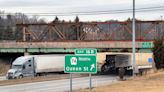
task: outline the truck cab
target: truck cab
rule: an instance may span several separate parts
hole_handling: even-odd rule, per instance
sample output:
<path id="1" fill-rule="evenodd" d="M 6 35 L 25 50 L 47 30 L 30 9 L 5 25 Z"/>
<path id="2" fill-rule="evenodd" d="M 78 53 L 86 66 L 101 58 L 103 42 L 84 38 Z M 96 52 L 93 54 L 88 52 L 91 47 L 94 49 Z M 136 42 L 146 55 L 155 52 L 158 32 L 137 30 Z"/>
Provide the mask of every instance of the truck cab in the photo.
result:
<path id="1" fill-rule="evenodd" d="M 130 55 L 118 54 L 108 54 L 110 55 L 106 55 L 105 63 L 102 65 L 101 69 L 101 73 L 105 74 L 108 73 L 118 73 L 120 77 L 121 79 L 124 74 L 125 72 L 126 71 L 130 68 L 132 67 L 131 60 L 131 56 Z"/>
<path id="2" fill-rule="evenodd" d="M 9 69 L 6 75 L 7 80 L 8 79 L 11 79 L 22 78 L 26 76 L 30 76 L 34 75 L 34 68 L 33 57 L 31 56 L 24 56 L 17 58 L 12 64 L 11 68 Z"/>

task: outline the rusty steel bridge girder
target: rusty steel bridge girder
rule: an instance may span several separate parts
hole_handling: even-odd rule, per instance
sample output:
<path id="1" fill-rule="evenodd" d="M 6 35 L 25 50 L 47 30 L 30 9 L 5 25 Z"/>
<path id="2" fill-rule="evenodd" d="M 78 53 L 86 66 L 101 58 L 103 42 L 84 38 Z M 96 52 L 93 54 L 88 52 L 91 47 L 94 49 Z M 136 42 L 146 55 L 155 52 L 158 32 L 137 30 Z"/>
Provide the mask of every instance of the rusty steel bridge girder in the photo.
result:
<path id="1" fill-rule="evenodd" d="M 112 22 L 63 22 L 47 23 L 27 24 L 17 24 L 17 27 L 20 27 L 22 30 L 22 41 L 47 41 L 74 40 L 117 40 L 131 40 L 132 38 L 131 21 L 122 22 L 114 21 Z M 156 20 L 157 21 L 136 21 L 136 40 L 152 40 L 156 38 L 161 36 L 161 34 L 164 34 L 164 21 L 160 21 Z M 38 29 L 34 28 L 37 27 L 38 27 Z"/>

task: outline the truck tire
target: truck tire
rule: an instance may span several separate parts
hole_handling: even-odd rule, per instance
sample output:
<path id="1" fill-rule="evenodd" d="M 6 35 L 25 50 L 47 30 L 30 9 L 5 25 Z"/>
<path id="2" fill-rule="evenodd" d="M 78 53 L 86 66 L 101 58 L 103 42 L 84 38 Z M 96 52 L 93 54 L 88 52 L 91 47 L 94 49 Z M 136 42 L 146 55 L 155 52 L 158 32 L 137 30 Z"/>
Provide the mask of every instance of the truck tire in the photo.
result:
<path id="1" fill-rule="evenodd" d="M 124 67 L 120 67 L 119 70 L 119 74 L 120 80 L 123 80 L 124 78 L 125 71 Z"/>
<path id="2" fill-rule="evenodd" d="M 22 79 L 23 77 L 23 75 L 21 75 L 20 74 L 19 79 Z"/>
<path id="3" fill-rule="evenodd" d="M 8 81 L 9 80 L 13 79 L 11 77 L 7 77 Z"/>
<path id="4" fill-rule="evenodd" d="M 105 74 L 109 73 L 110 68 L 108 64 L 104 64 L 101 68 L 101 74 Z"/>

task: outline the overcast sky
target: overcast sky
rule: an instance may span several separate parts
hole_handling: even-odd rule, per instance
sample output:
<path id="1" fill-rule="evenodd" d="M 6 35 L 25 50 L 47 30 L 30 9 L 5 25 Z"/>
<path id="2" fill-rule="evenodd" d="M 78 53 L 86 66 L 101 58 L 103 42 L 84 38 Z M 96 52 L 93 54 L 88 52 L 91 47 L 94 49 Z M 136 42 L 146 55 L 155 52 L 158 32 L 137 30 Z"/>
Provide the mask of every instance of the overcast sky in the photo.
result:
<path id="1" fill-rule="evenodd" d="M 76 12 L 80 12 L 97 11 L 116 10 L 124 9 L 128 9 L 132 8 L 132 0 L 0 0 L 0 10 L 2 11 L 14 13 L 16 12 L 29 13 L 59 13 Z M 113 19 L 124 20 L 128 18 L 128 17 L 132 17 L 132 13 L 125 13 L 123 14 L 114 14 L 96 15 L 87 15 L 79 16 L 81 21 L 101 21 Z M 158 11 L 146 12 L 136 13 L 136 17 L 140 19 L 147 20 L 153 20 L 160 19 L 164 14 L 164 10 L 160 11 Z M 152 7 L 163 6 L 164 6 L 164 0 L 136 0 L 136 8 Z M 60 19 L 70 20 L 75 18 L 75 16 L 59 16 Z M 44 16 L 39 16 L 42 18 L 44 18 L 51 21 L 52 17 Z"/>

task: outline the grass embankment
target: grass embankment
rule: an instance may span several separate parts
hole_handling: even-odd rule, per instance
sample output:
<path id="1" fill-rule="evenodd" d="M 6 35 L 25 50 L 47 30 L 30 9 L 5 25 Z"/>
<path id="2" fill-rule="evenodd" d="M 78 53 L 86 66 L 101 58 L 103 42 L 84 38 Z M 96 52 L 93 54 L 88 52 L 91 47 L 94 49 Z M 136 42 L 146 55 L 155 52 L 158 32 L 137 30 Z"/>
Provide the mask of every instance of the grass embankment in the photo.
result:
<path id="1" fill-rule="evenodd" d="M 160 72 L 148 74 L 140 77 L 137 77 L 129 79 L 126 81 L 121 81 L 115 84 L 107 85 L 108 86 L 103 86 L 95 88 L 93 88 L 92 92 L 164 92 L 164 71 L 161 72 L 160 70 Z M 82 89 L 80 90 L 74 92 L 88 92 L 88 89 Z"/>
<path id="2" fill-rule="evenodd" d="M 10 67 L 10 64 L 9 63 L 5 61 L 0 59 L 0 76 L 2 76 L 6 75 L 7 72 Z"/>

